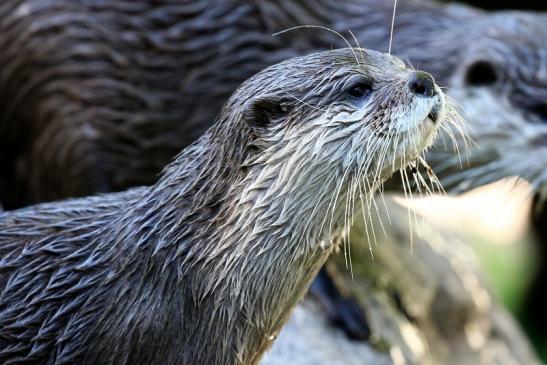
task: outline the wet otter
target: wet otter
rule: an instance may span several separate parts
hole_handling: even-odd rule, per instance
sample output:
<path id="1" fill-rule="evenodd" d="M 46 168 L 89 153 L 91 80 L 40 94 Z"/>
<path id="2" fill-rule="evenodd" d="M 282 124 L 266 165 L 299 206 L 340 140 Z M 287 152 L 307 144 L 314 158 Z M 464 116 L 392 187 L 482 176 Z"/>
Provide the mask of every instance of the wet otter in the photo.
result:
<path id="1" fill-rule="evenodd" d="M 34 202 L 115 190 L 154 182 L 159 171 L 181 147 L 193 141 L 210 123 L 223 102 L 240 81 L 267 65 L 308 50 L 323 49 L 343 42 L 324 33 L 302 31 L 272 38 L 271 33 L 296 25 L 321 24 L 342 31 L 353 30 L 361 44 L 382 50 L 388 49 L 392 2 L 380 0 L 337 1 L 331 0 L 259 0 L 245 3 L 227 0 L 211 1 L 190 1 L 183 3 L 119 0 L 107 2 L 75 0 L 36 1 L 6 0 L 0 4 L 0 131 L 0 199 L 8 209 Z M 446 6 L 426 1 L 404 0 L 398 4 L 393 51 L 433 74 L 444 83 L 456 86 L 468 115 L 481 147 L 470 156 L 474 166 L 491 167 L 493 173 L 460 175 L 444 183 L 463 189 L 504 176 L 518 174 L 542 174 L 545 156 L 541 135 L 547 133 L 539 122 L 546 88 L 534 74 L 540 75 L 545 45 L 545 17 L 521 13 L 488 13 L 461 6 Z M 430 158 L 445 176 L 454 176 L 461 166 L 452 151 L 434 150 Z M 495 67 L 495 82 L 480 82 L 481 63 L 486 71 Z M 480 104 L 476 91 L 489 95 L 495 103 Z M 521 164 L 530 153 L 537 157 L 535 166 Z M 352 336 L 363 337 L 367 332 L 350 330 Z M 514 53 L 527 55 L 516 60 Z M 491 129 L 494 118 L 498 126 Z M 459 183 L 474 180 L 471 185 Z"/>
<path id="2" fill-rule="evenodd" d="M 360 198 L 365 208 L 380 184 L 394 171 L 419 156 L 432 141 L 445 114 L 444 95 L 427 73 L 410 70 L 396 57 L 360 49 L 340 49 L 292 59 L 268 68 L 245 82 L 226 103 L 214 126 L 176 158 L 166 169 L 157 184 L 120 193 L 40 205 L 0 215 L 0 359 L 2 363 L 155 364 L 256 364 L 336 244 L 352 214 L 353 200 Z"/>
<path id="3" fill-rule="evenodd" d="M 110 1 L 56 0 L 47 2 L 32 0 L 5 0 L 0 5 L 0 75 L 0 199 L 8 209 L 35 202 L 116 190 L 154 182 L 159 171 L 181 147 L 191 142 L 206 129 L 224 101 L 242 80 L 266 66 L 309 50 L 321 50 L 344 42 L 326 33 L 299 32 L 272 38 L 272 33 L 297 25 L 320 24 L 342 31 L 352 29 L 360 42 L 368 48 L 387 50 L 393 3 L 379 0 L 337 1 L 333 0 L 233 1 L 191 1 L 183 3 L 122 0 Z M 493 160 L 499 161 L 494 177 L 543 171 L 533 166 L 525 171 L 501 155 L 507 145 L 515 153 L 532 151 L 543 162 L 545 128 L 534 122 L 545 117 L 546 84 L 541 68 L 545 55 L 545 16 L 511 12 L 487 13 L 463 6 L 441 5 L 427 1 L 407 0 L 398 5 L 393 52 L 434 75 L 442 83 L 462 86 L 462 93 L 484 90 L 508 109 L 500 113 L 498 103 L 485 107 L 469 116 L 483 148 L 473 153 L 473 166 L 484 165 Z M 500 129 L 483 128 L 495 114 L 500 120 Z M 509 135 L 499 137 L 506 125 L 514 127 Z M 464 96 L 463 106 L 478 99 Z M 495 82 L 481 79 L 482 75 L 495 77 Z M 448 155 L 438 153 L 439 161 L 445 161 Z"/>

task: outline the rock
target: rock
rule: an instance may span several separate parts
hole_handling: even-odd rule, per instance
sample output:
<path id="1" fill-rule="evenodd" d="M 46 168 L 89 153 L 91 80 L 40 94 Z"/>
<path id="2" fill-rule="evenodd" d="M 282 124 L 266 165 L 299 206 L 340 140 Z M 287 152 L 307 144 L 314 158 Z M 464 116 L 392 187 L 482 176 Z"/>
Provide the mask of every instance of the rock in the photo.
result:
<path id="1" fill-rule="evenodd" d="M 345 267 L 344 255 L 340 254 L 332 258 L 328 266 L 342 292 L 355 297 L 366 315 L 372 332 L 370 342 L 353 341 L 327 323 L 319 305 L 310 297 L 299 306 L 262 363 L 266 365 L 288 364 L 309 365 L 333 364 L 338 365 L 368 364 L 447 365 L 473 364 L 480 365 L 539 364 L 524 334 L 511 316 L 497 300 L 485 281 L 472 250 L 455 234 L 442 229 L 412 213 L 410 217 L 417 220 L 419 226 L 413 229 L 412 251 L 410 246 L 409 212 L 389 196 L 386 200 L 389 219 L 382 208 L 379 213 L 386 228 L 385 236 L 376 218 L 373 231 L 378 243 L 372 246 L 373 259 L 370 254 L 367 236 L 362 218 L 356 218 L 356 227 L 352 230 L 351 245 L 352 272 Z"/>

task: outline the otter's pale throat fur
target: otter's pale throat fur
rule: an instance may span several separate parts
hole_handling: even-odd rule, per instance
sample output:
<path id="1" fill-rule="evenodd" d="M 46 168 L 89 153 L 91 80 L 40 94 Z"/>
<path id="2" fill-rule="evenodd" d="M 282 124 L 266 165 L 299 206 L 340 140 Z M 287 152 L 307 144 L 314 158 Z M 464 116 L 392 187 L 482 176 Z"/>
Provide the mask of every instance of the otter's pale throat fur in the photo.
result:
<path id="1" fill-rule="evenodd" d="M 343 49 L 320 53 L 274 65 L 244 83 L 228 101 L 214 126 L 169 165 L 157 185 L 97 197 L 42 205 L 0 215 L 0 362 L 4 364 L 256 364 L 337 242 L 352 212 L 347 209 L 359 195 L 365 207 L 380 183 L 403 164 L 417 157 L 431 142 L 444 116 L 444 96 L 428 74 L 410 71 L 397 58 L 372 51 Z"/>

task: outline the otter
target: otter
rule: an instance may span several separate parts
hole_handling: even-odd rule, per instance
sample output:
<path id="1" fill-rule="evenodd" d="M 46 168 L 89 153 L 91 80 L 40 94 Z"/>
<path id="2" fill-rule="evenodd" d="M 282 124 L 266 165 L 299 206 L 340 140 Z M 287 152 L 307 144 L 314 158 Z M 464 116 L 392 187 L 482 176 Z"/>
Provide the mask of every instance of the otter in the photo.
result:
<path id="1" fill-rule="evenodd" d="M 64 364 L 257 364 L 324 261 L 336 247 L 351 220 L 354 200 L 361 198 L 364 210 L 381 183 L 393 173 L 421 155 L 432 142 L 447 113 L 444 94 L 429 74 L 407 68 L 403 62 L 392 56 L 368 50 L 344 48 L 288 60 L 270 67 L 244 82 L 226 103 L 213 126 L 194 143 L 182 151 L 164 171 L 157 184 L 116 193 L 40 205 L 0 214 L 0 362 L 7 363 Z"/>
<path id="2" fill-rule="evenodd" d="M 38 202 L 103 192 L 124 190 L 132 186 L 153 184 L 163 167 L 179 149 L 195 140 L 210 124 L 227 97 L 243 79 L 271 64 L 308 51 L 325 49 L 346 43 L 328 33 L 303 30 L 272 38 L 272 33 L 302 24 L 322 25 L 341 31 L 353 30 L 360 44 L 387 51 L 393 2 L 379 0 L 353 0 L 341 2 L 332 0 L 262 0 L 243 2 L 231 0 L 187 1 L 183 4 L 164 1 L 5 0 L 0 5 L 0 164 L 0 201 L 7 210 Z M 469 157 L 472 167 L 485 169 L 459 175 L 460 161 L 450 148 L 431 151 L 428 158 L 449 188 L 464 190 L 509 175 L 518 175 L 537 180 L 536 187 L 544 186 L 543 179 L 545 127 L 541 125 L 547 88 L 541 78 L 541 65 L 545 63 L 546 16 L 519 12 L 486 12 L 459 5 L 441 5 L 432 1 L 406 0 L 398 3 L 394 33 L 393 52 L 434 75 L 439 82 L 454 88 L 481 148 L 473 150 Z M 351 337 L 367 337 L 363 318 L 356 327 L 350 320 L 345 329 Z M 323 283 L 312 287 L 332 297 L 332 285 Z M 339 299 L 335 299 L 334 322 L 348 322 L 336 316 L 340 311 Z M 536 157 L 533 165 L 521 163 L 531 154 Z M 362 317 L 349 303 L 350 317 Z M 481 103 L 482 95 L 487 95 L 488 103 Z"/>
<path id="3" fill-rule="evenodd" d="M 180 148 L 194 141 L 210 124 L 224 102 L 241 81 L 267 66 L 293 56 L 346 44 L 342 40 L 325 32 L 299 31 L 272 38 L 272 33 L 301 24 L 323 25 L 339 31 L 353 30 L 359 43 L 384 52 L 388 47 L 393 3 L 381 0 L 350 0 L 343 3 L 333 0 L 261 0 L 246 2 L 230 0 L 188 1 L 183 4 L 163 1 L 5 0 L 0 5 L 0 133 L 0 199 L 7 210 L 38 202 L 126 189 L 133 186 L 153 184 L 161 170 Z M 522 169 L 503 155 L 506 149 L 527 155 L 532 151 L 539 161 L 545 160 L 543 143 L 547 131 L 537 123 L 545 118 L 546 81 L 541 66 L 545 61 L 546 16 L 516 12 L 489 13 L 461 5 L 446 5 L 424 0 L 407 0 L 398 4 L 392 52 L 431 73 L 442 84 L 461 89 L 463 108 L 479 99 L 475 92 L 486 92 L 496 103 L 488 103 L 468 117 L 483 148 L 472 151 L 472 166 L 498 166 L 492 178 L 518 174 L 540 176 L 544 163 Z M 445 164 L 449 156 L 442 150 L 432 157 Z M 499 129 L 484 128 L 492 118 L 499 119 Z M 459 180 L 486 181 L 469 174 Z M 460 160 L 450 159 L 449 175 Z M 511 134 L 500 137 L 499 130 L 511 130 Z"/>

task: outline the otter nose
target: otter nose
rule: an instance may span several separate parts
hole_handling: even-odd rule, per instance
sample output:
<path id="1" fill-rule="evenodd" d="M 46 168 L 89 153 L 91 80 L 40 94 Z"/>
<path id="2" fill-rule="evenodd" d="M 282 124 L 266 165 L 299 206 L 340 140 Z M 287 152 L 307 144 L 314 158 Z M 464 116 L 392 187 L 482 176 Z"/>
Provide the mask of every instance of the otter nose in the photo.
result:
<path id="1" fill-rule="evenodd" d="M 432 76 L 428 73 L 421 71 L 417 71 L 412 74 L 409 83 L 409 87 L 412 92 L 418 95 L 426 97 L 430 97 L 436 95 L 435 82 Z"/>

